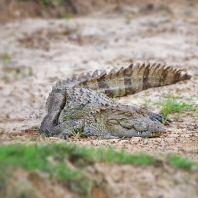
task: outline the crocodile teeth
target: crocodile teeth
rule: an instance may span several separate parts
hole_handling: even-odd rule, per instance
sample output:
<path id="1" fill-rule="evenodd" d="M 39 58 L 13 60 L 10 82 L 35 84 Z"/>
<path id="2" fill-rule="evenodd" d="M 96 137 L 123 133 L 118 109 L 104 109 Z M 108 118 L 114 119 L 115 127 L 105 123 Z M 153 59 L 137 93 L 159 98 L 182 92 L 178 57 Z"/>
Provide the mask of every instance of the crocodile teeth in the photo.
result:
<path id="1" fill-rule="evenodd" d="M 151 132 L 151 137 L 158 137 L 164 134 L 164 132 Z"/>

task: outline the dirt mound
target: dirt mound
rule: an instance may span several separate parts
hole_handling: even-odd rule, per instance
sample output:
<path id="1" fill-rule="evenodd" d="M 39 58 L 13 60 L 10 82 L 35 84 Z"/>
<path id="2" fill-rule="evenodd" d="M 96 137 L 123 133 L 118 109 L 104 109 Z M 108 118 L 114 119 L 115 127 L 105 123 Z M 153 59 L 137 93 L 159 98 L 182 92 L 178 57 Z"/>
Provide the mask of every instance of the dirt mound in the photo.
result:
<path id="1" fill-rule="evenodd" d="M 119 165 L 115 164 L 111 165 L 104 163 L 96 163 L 82 168 L 83 172 L 90 176 L 94 175 L 92 183 L 93 187 L 91 188 L 89 193 L 90 197 L 100 198 L 121 197 L 137 197 L 148 198 L 159 197 L 161 198 L 166 197 L 170 197 L 174 198 L 179 197 L 183 198 L 188 197 L 197 197 L 198 193 L 197 187 L 197 181 L 198 175 L 196 171 L 192 171 L 188 172 L 183 170 L 178 170 L 167 167 L 139 166 L 141 167 L 130 165 Z M 68 185 L 69 181 L 60 182 L 54 179 L 51 179 L 49 174 L 39 171 L 32 171 L 30 172 L 20 168 L 15 168 L 9 179 L 9 185 L 5 184 L 3 191 L 1 193 L 5 198 L 12 197 L 14 198 L 19 197 L 42 198 L 43 196 L 51 198 L 54 197 L 69 198 L 67 197 L 76 198 L 84 196 L 78 193 L 79 189 L 76 185 L 80 185 L 77 183 Z M 85 186 L 87 189 L 89 186 Z"/>
<path id="2" fill-rule="evenodd" d="M 55 197 L 59 198 L 78 197 L 104 198 L 117 197 L 124 197 L 161 198 L 169 197 L 173 198 L 198 197 L 198 178 L 197 163 L 189 161 L 185 159 L 171 155 L 152 157 L 148 155 L 139 153 L 132 155 L 121 151 L 117 152 L 114 150 L 102 148 L 98 149 L 81 147 L 70 144 L 60 143 L 58 144 L 31 145 L 27 146 L 23 145 L 14 145 L 0 146 L 0 188 L 0 197 L 9 198 L 14 198 L 25 197 L 32 198 Z"/>

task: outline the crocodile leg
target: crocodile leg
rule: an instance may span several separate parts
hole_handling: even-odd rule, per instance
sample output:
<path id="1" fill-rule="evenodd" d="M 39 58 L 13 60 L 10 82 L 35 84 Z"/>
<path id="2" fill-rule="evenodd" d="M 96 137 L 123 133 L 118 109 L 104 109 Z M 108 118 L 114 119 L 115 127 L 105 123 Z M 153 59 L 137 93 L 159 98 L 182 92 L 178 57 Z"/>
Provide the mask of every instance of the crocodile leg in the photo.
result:
<path id="1" fill-rule="evenodd" d="M 48 113 L 43 120 L 41 124 L 40 130 L 42 134 L 45 134 L 47 136 L 52 136 L 53 128 L 58 124 L 58 120 L 60 113 L 64 106 L 66 101 L 64 96 L 57 90 L 52 92 L 51 92 L 48 98 L 47 103 Z"/>
<path id="2" fill-rule="evenodd" d="M 58 137 L 64 139 L 66 139 L 71 135 L 77 132 L 81 132 L 82 134 L 84 127 L 84 121 L 82 120 L 78 120 L 76 121 L 66 121 L 59 124 L 55 126 L 51 129 L 51 136 L 54 137 Z"/>

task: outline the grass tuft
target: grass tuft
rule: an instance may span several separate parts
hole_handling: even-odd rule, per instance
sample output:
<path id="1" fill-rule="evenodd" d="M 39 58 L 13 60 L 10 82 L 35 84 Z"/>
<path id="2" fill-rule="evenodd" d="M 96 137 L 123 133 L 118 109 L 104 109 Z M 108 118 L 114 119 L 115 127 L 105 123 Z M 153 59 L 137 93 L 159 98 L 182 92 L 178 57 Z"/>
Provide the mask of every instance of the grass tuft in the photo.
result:
<path id="1" fill-rule="evenodd" d="M 161 98 L 157 104 L 161 106 L 161 110 L 160 112 L 166 119 L 170 113 L 176 112 L 180 114 L 181 113 L 185 111 L 196 111 L 198 108 L 195 104 L 191 103 L 182 102 L 179 98 L 170 94 L 169 94 L 165 97 Z"/>
<path id="2" fill-rule="evenodd" d="M 9 51 L 9 48 L 6 48 L 2 54 L 0 54 L 0 59 L 2 59 L 3 65 L 4 67 L 7 66 L 8 63 L 11 59 L 11 57 L 8 51 Z"/>
<path id="3" fill-rule="evenodd" d="M 190 161 L 186 159 L 176 155 L 171 155 L 168 160 L 168 164 L 172 167 L 181 168 L 188 170 L 193 169 L 191 168 L 198 165 L 197 162 Z"/>

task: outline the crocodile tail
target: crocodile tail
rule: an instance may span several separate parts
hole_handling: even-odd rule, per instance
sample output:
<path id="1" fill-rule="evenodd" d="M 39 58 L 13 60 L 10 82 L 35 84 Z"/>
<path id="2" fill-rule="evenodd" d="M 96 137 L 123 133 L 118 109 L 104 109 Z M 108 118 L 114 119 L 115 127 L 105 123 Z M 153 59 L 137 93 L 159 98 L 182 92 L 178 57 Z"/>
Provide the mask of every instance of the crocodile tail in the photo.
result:
<path id="1" fill-rule="evenodd" d="M 191 75 L 187 74 L 187 73 L 169 66 L 158 64 L 142 63 L 144 64 L 133 64 L 133 63 L 126 68 L 122 68 L 117 71 L 113 69 L 107 74 L 105 70 L 100 73 L 96 70 L 91 76 L 90 72 L 83 76 L 79 76 L 79 78 L 71 80 L 75 85 L 77 87 L 82 87 L 91 89 L 105 94 L 109 97 L 113 98 L 115 97 L 119 97 L 133 94 L 149 88 L 156 87 L 173 84 L 180 81 L 186 80 L 191 78 Z"/>

